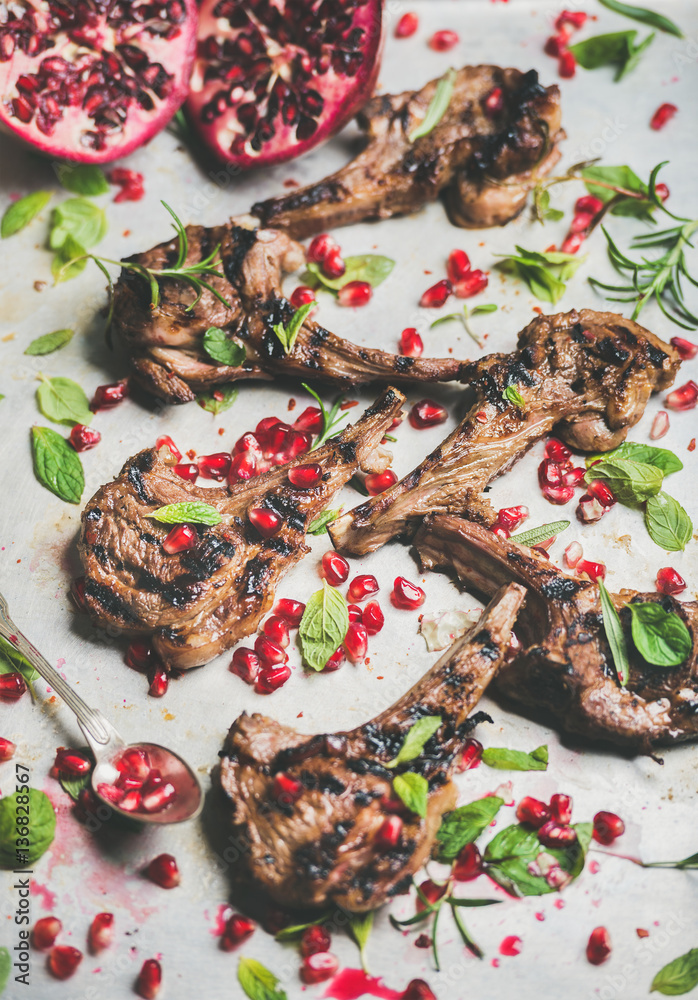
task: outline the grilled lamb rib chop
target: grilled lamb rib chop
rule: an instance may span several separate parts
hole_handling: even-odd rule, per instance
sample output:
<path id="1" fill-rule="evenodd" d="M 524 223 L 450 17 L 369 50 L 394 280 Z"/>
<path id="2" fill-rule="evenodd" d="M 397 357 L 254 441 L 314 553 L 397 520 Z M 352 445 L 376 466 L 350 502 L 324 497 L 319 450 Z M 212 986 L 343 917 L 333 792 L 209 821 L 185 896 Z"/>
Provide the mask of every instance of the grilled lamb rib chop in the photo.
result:
<path id="1" fill-rule="evenodd" d="M 207 289 L 195 307 L 189 309 L 197 294 L 185 282 L 170 278 L 160 279 L 160 304 L 153 310 L 149 285 L 139 272 L 123 269 L 114 290 L 113 329 L 123 338 L 136 381 L 147 391 L 173 404 L 194 401 L 196 393 L 232 381 L 278 375 L 321 381 L 344 388 L 371 382 L 394 383 L 456 380 L 464 365 L 455 359 L 410 358 L 355 345 L 331 333 L 310 319 L 305 321 L 290 352 L 286 354 L 272 327 L 288 321 L 295 311 L 281 293 L 281 275 L 294 271 L 304 263 L 304 248 L 279 231 L 247 229 L 233 221 L 218 227 L 187 226 L 187 267 L 206 258 L 219 244 L 224 275 L 207 279 L 230 307 L 225 306 Z M 247 359 L 239 368 L 217 363 L 203 351 L 202 338 L 211 325 L 223 328 L 246 347 Z M 158 270 L 173 264 L 178 254 L 178 238 L 126 259 Z"/>
<path id="2" fill-rule="evenodd" d="M 251 210 L 266 226 L 279 227 L 298 239 L 338 226 L 413 212 L 445 193 L 448 213 L 454 225 L 478 228 L 504 224 L 522 211 L 529 190 L 552 168 L 559 158 L 557 143 L 561 137 L 558 87 L 542 88 L 536 73 L 485 65 L 461 68 L 456 75 L 453 94 L 444 116 L 428 134 L 411 142 L 409 137 L 424 118 L 439 82 L 433 79 L 420 90 L 374 97 L 356 118 L 368 141 L 365 149 L 347 166 L 321 181 L 283 196 L 255 204 Z M 489 112 L 486 102 L 499 89 L 502 101 L 500 111 Z"/>
<path id="3" fill-rule="evenodd" d="M 199 488 L 179 477 L 155 449 L 144 450 L 128 461 L 115 481 L 102 487 L 88 503 L 83 513 L 79 549 L 85 573 L 85 607 L 97 623 L 117 627 L 123 634 L 151 634 L 154 647 L 166 666 L 182 669 L 202 665 L 255 630 L 260 619 L 270 609 L 279 578 L 309 550 L 304 541 L 307 526 L 360 467 L 372 468 L 376 448 L 404 402 L 404 395 L 389 387 L 355 424 L 311 454 L 310 459 L 323 467 L 324 475 L 320 486 L 305 490 L 293 487 L 287 479 L 288 468 L 309 462 L 307 452 L 288 464 L 227 488 Z M 170 528 L 148 516 L 161 505 L 200 500 L 216 507 L 223 519 L 216 527 L 197 526 L 199 538 L 196 547 L 178 554 L 166 554 L 161 545 Z M 259 507 L 279 514 L 284 522 L 279 532 L 264 539 L 247 519 L 248 510 Z"/>
<path id="4" fill-rule="evenodd" d="M 227 735 L 217 779 L 231 802 L 233 827 L 246 844 L 245 866 L 257 883 L 284 906 L 317 907 L 333 902 L 351 911 L 368 911 L 409 888 L 412 876 L 428 858 L 443 813 L 455 807 L 456 789 L 449 779 L 455 758 L 475 720 L 466 718 L 499 668 L 508 649 L 512 627 L 526 591 L 513 584 L 501 590 L 470 633 L 457 641 L 410 691 L 372 721 L 349 732 L 309 737 L 262 715 L 240 715 Z M 376 837 L 388 815 L 394 773 L 383 766 L 395 757 L 411 725 L 425 715 L 440 715 L 443 721 L 418 758 L 397 768 L 422 774 L 430 782 L 426 820 L 407 812 L 398 842 L 392 847 L 380 847 Z"/>
<path id="5" fill-rule="evenodd" d="M 502 668 L 494 684 L 507 699 L 551 713 L 560 729 L 637 749 L 647 749 L 652 745 L 698 737 L 698 603 L 680 602 L 666 595 L 625 590 L 611 597 L 623 624 L 630 656 L 630 675 L 627 689 L 620 688 L 603 626 L 598 587 L 593 582 L 564 574 L 543 557 L 527 547 L 500 540 L 481 526 L 453 516 L 441 515 L 426 518 L 414 541 L 424 568 L 452 567 L 463 583 L 488 596 L 506 583 L 517 582 L 527 588 L 526 613 L 519 618 L 516 631 L 525 648 Z M 666 611 L 678 613 L 692 634 L 693 651 L 682 665 L 672 668 L 651 666 L 636 652 L 630 637 L 630 612 L 622 608 L 630 602 L 659 602 Z"/>
<path id="6" fill-rule="evenodd" d="M 476 399 L 463 421 L 440 446 L 400 482 L 337 519 L 329 530 L 334 545 L 343 553 L 357 555 L 376 550 L 388 540 L 413 528 L 426 513 L 462 513 L 465 509 L 488 525 L 496 519 L 489 503 L 481 494 L 485 486 L 512 466 L 535 441 L 553 430 L 572 446 L 587 451 L 607 451 L 617 446 L 641 417 L 651 393 L 671 385 L 680 362 L 675 351 L 641 326 L 616 314 L 583 310 L 537 318 L 520 333 L 516 353 L 489 355 L 467 366 L 462 377 L 476 393 Z M 504 400 L 503 391 L 515 384 L 526 401 L 523 409 Z"/>

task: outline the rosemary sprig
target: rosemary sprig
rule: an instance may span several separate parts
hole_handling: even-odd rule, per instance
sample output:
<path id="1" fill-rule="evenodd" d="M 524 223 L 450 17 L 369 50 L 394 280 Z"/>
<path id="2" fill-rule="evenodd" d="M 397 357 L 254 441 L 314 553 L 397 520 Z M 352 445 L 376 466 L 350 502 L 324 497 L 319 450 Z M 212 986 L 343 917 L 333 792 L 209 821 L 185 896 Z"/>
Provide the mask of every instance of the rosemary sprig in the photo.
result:
<path id="1" fill-rule="evenodd" d="M 347 418 L 348 413 L 343 413 L 338 416 L 344 398 L 342 395 L 335 401 L 329 413 L 319 395 L 306 384 L 302 383 L 304 389 L 315 398 L 320 407 L 323 419 L 323 426 L 321 431 L 312 446 L 311 451 L 316 449 L 322 445 L 331 437 L 336 433 L 336 429 L 343 420 Z"/>

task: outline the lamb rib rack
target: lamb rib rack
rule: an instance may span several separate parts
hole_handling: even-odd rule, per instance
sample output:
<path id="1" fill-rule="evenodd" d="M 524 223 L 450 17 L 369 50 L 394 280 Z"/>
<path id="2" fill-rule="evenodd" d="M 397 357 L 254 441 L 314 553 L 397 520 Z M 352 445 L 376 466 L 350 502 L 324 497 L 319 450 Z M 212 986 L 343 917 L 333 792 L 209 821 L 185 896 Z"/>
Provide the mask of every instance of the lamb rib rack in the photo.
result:
<path id="1" fill-rule="evenodd" d="M 94 620 L 102 626 L 114 626 L 127 635 L 151 635 L 154 648 L 166 666 L 182 669 L 202 665 L 255 630 L 261 617 L 270 609 L 280 577 L 309 551 L 304 541 L 307 527 L 359 468 L 384 467 L 385 451 L 378 446 L 385 432 L 399 412 L 405 396 L 389 387 L 355 424 L 309 455 L 304 453 L 290 463 L 228 488 L 199 488 L 177 476 L 168 449 L 142 451 L 126 463 L 117 479 L 99 489 L 83 511 L 79 550 L 85 573 L 85 605 Z M 199 500 L 214 506 L 223 517 L 216 527 L 197 526 L 198 538 L 195 548 L 176 554 L 167 554 L 161 545 L 170 528 L 149 517 L 159 506 Z M 319 486 L 306 490 L 294 487 L 287 478 L 289 469 L 310 461 L 320 464 L 324 476 Z M 270 538 L 262 537 L 248 519 L 248 510 L 260 507 L 283 518 L 282 528 Z"/>
<path id="2" fill-rule="evenodd" d="M 419 90 L 372 98 L 357 117 L 358 126 L 366 133 L 366 147 L 352 162 L 324 180 L 280 197 L 254 204 L 252 211 L 265 226 L 283 229 L 297 240 L 339 226 L 413 212 L 444 193 L 450 219 L 457 226 L 478 228 L 506 224 L 523 209 L 528 193 L 559 159 L 557 143 L 562 138 L 558 86 L 541 87 L 536 73 L 487 65 L 463 68 L 456 73 L 453 95 L 442 118 L 428 134 L 411 142 L 409 137 L 423 120 L 440 80 L 432 80 Z"/>
<path id="3" fill-rule="evenodd" d="M 535 441 L 553 430 L 572 446 L 587 451 L 607 451 L 617 446 L 641 417 L 651 393 L 671 385 L 680 362 L 676 351 L 641 326 L 616 314 L 584 310 L 538 317 L 519 334 L 518 350 L 510 354 L 492 354 L 468 365 L 461 376 L 477 397 L 460 426 L 412 472 L 382 494 L 368 500 L 336 520 L 329 530 L 337 550 L 354 556 L 373 551 L 392 538 L 411 531 L 427 513 L 467 513 L 489 525 L 496 518 L 482 491 L 491 481 L 509 469 Z M 502 395 L 508 386 L 516 386 L 526 402 L 523 408 L 507 402 Z"/>
<path id="4" fill-rule="evenodd" d="M 122 338 L 129 356 L 134 379 L 148 392 L 171 403 L 183 403 L 195 400 L 196 393 L 233 381 L 281 376 L 324 382 L 344 389 L 375 381 L 386 384 L 457 380 L 464 364 L 454 359 L 410 358 L 352 344 L 307 318 L 288 355 L 273 330 L 275 324 L 288 322 L 295 310 L 281 293 L 281 277 L 299 268 L 305 260 L 303 248 L 281 231 L 248 229 L 232 220 L 227 225 L 210 228 L 187 226 L 187 267 L 206 258 L 219 244 L 223 275 L 207 279 L 229 305 L 224 305 L 208 289 L 191 309 L 197 294 L 186 282 L 171 278 L 159 279 L 160 300 L 156 309 L 151 306 L 150 286 L 140 273 L 123 269 L 114 290 L 113 330 Z M 247 359 L 239 368 L 217 363 L 203 351 L 203 335 L 212 326 L 223 328 L 246 348 Z M 178 238 L 126 259 L 158 271 L 173 264 L 178 254 Z"/>
<path id="5" fill-rule="evenodd" d="M 475 720 L 466 718 L 497 671 L 509 647 L 511 629 L 526 592 L 522 587 L 512 584 L 498 593 L 471 632 L 456 642 L 409 692 L 370 722 L 349 732 L 309 737 L 260 714 L 239 716 L 228 733 L 216 779 L 230 800 L 234 832 L 248 847 L 242 854 L 246 868 L 255 881 L 284 906 L 319 907 L 331 902 L 352 911 L 369 911 L 408 889 L 413 875 L 428 858 L 443 813 L 455 807 L 456 790 L 450 779 L 457 752 Z M 404 809 L 403 827 L 394 846 L 379 843 L 381 827 L 401 804 L 391 798 L 393 772 L 384 765 L 395 757 L 410 726 L 423 716 L 441 715 L 442 725 L 417 758 L 396 768 L 421 773 L 430 783 L 426 819 Z"/>
<path id="6" fill-rule="evenodd" d="M 525 648 L 502 668 L 494 685 L 507 699 L 550 714 L 559 728 L 594 739 L 608 741 L 638 750 L 648 750 L 650 746 L 698 737 L 698 602 L 680 602 L 669 596 L 625 590 L 611 596 L 628 639 L 630 674 L 627 688 L 620 687 L 604 629 L 598 587 L 593 582 L 564 574 L 537 552 L 510 541 L 502 541 L 477 524 L 453 516 L 441 515 L 426 518 L 414 541 L 425 569 L 452 568 L 465 586 L 489 596 L 506 583 L 516 582 L 527 588 L 526 613 L 519 618 L 516 631 Z M 667 612 L 676 612 L 688 627 L 693 641 L 693 651 L 681 665 L 673 668 L 651 666 L 636 651 L 630 637 L 630 612 L 623 607 L 630 602 L 658 602 Z"/>

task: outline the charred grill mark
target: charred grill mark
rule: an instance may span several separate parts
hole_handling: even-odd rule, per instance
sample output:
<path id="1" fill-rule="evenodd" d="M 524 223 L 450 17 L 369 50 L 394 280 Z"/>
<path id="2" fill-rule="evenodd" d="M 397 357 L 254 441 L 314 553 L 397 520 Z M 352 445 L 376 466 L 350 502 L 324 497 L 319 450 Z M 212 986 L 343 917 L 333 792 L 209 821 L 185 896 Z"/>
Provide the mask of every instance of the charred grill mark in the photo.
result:
<path id="1" fill-rule="evenodd" d="M 619 367 L 627 361 L 630 356 L 630 352 L 621 347 L 616 341 L 609 337 L 605 337 L 598 342 L 598 353 L 600 357 L 610 363 Z"/>
<path id="2" fill-rule="evenodd" d="M 175 582 L 164 582 L 144 569 L 139 575 L 138 584 L 139 588 L 147 592 L 159 594 L 163 599 L 176 608 L 184 608 L 198 593 L 198 588 L 189 582 L 185 582 L 183 586 Z"/>
<path id="3" fill-rule="evenodd" d="M 85 519 L 91 522 L 95 522 L 99 520 L 102 516 L 102 511 L 97 507 L 93 507 L 86 511 Z"/>
<path id="4" fill-rule="evenodd" d="M 340 202 L 347 193 L 341 184 L 337 182 L 322 181 L 295 194 L 291 194 L 281 199 L 275 200 L 272 204 L 274 216 L 287 212 L 308 208 L 325 201 L 332 203 Z M 253 204 L 251 212 L 264 221 L 269 217 L 269 205 L 266 201 Z"/>
<path id="5" fill-rule="evenodd" d="M 262 506 L 272 511 L 281 517 L 287 526 L 294 530 L 302 532 L 304 530 L 307 517 L 299 508 L 298 502 L 293 498 L 282 493 L 268 495 L 264 500 Z"/>
<path id="6" fill-rule="evenodd" d="M 324 344 L 330 336 L 329 331 L 321 327 L 317 326 L 314 329 L 309 339 L 309 345 L 314 348 L 318 348 Z"/>
<path id="7" fill-rule="evenodd" d="M 341 795 L 346 789 L 346 785 L 335 776 L 323 773 L 317 774 L 304 768 L 300 774 L 300 779 L 303 785 L 306 789 L 311 791 L 316 790 L 332 795 Z"/>
<path id="8" fill-rule="evenodd" d="M 137 619 L 126 604 L 109 588 L 97 582 L 88 576 L 85 581 L 85 592 L 86 596 L 97 602 L 110 618 L 117 619 L 129 625 L 137 623 Z"/>
<path id="9" fill-rule="evenodd" d="M 582 585 L 567 577 L 555 575 L 544 583 L 542 585 L 540 589 L 543 596 L 552 601 L 569 602 L 576 596 Z"/>
<path id="10" fill-rule="evenodd" d="M 399 373 L 403 374 L 409 371 L 414 365 L 416 359 L 404 356 L 397 356 L 394 363 L 394 367 Z"/>
<path id="11" fill-rule="evenodd" d="M 356 443 L 353 441 L 344 441 L 339 443 L 338 449 L 340 453 L 342 461 L 348 464 L 353 464 L 356 460 L 357 454 Z"/>
<path id="12" fill-rule="evenodd" d="M 143 477 L 135 463 L 130 466 L 128 473 L 128 479 L 135 491 L 140 501 L 147 505 L 154 503 L 146 489 Z"/>
<path id="13" fill-rule="evenodd" d="M 663 351 L 650 342 L 647 342 L 646 349 L 649 359 L 655 368 L 662 368 L 664 363 L 668 359 L 668 355 Z"/>
<path id="14" fill-rule="evenodd" d="M 181 566 L 186 570 L 197 580 L 205 580 L 211 577 L 215 572 L 221 568 L 225 560 L 233 558 L 236 550 L 232 543 L 215 535 L 208 534 L 196 548 L 182 554 L 180 561 Z"/>
<path id="15" fill-rule="evenodd" d="M 231 246 L 227 251 L 223 260 L 223 268 L 226 278 L 233 287 L 239 281 L 242 267 L 247 255 L 256 242 L 257 238 L 257 231 L 235 226 L 231 228 L 230 239 Z"/>
<path id="16" fill-rule="evenodd" d="M 139 536 L 140 540 L 150 545 L 159 545 L 161 540 L 157 537 L 148 532 L 140 531 Z"/>
<path id="17" fill-rule="evenodd" d="M 265 549 L 270 550 L 280 557 L 287 557 L 294 552 L 295 548 L 290 542 L 288 542 L 281 538 L 272 538 L 265 541 Z"/>
<path id="18" fill-rule="evenodd" d="M 253 557 L 247 564 L 243 581 L 243 585 L 241 591 L 242 596 L 247 597 L 256 597 L 261 599 L 265 583 L 271 578 L 271 568 L 269 562 L 264 561 L 259 557 Z"/>

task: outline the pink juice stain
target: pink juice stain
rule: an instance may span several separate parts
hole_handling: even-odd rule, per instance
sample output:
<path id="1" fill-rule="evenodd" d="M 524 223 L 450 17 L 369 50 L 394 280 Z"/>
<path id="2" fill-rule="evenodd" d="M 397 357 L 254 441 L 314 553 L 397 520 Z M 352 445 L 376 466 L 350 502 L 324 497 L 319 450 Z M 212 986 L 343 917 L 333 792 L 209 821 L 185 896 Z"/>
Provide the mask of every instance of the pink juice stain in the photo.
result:
<path id="1" fill-rule="evenodd" d="M 509 957 L 517 956 L 521 952 L 523 943 L 521 938 L 515 935 L 510 935 L 503 939 L 499 946 L 499 953 L 504 956 Z"/>
<path id="2" fill-rule="evenodd" d="M 39 883 L 34 880 L 30 880 L 29 889 L 31 895 L 39 897 L 43 908 L 47 910 L 54 910 L 57 898 L 56 894 L 50 891 L 48 887 Z"/>
<path id="3" fill-rule="evenodd" d="M 562 910 L 565 906 L 565 901 L 562 899 L 556 899 L 553 904 L 558 910 Z"/>
<path id="4" fill-rule="evenodd" d="M 335 1000 L 355 1000 L 366 995 L 384 1000 L 401 1000 L 403 993 L 386 987 L 380 978 L 371 976 L 362 970 L 358 969 L 344 968 L 330 982 L 323 996 Z"/>
<path id="5" fill-rule="evenodd" d="M 591 874 L 597 874 L 600 869 L 600 864 L 595 860 L 593 860 L 589 863 L 588 868 Z"/>

